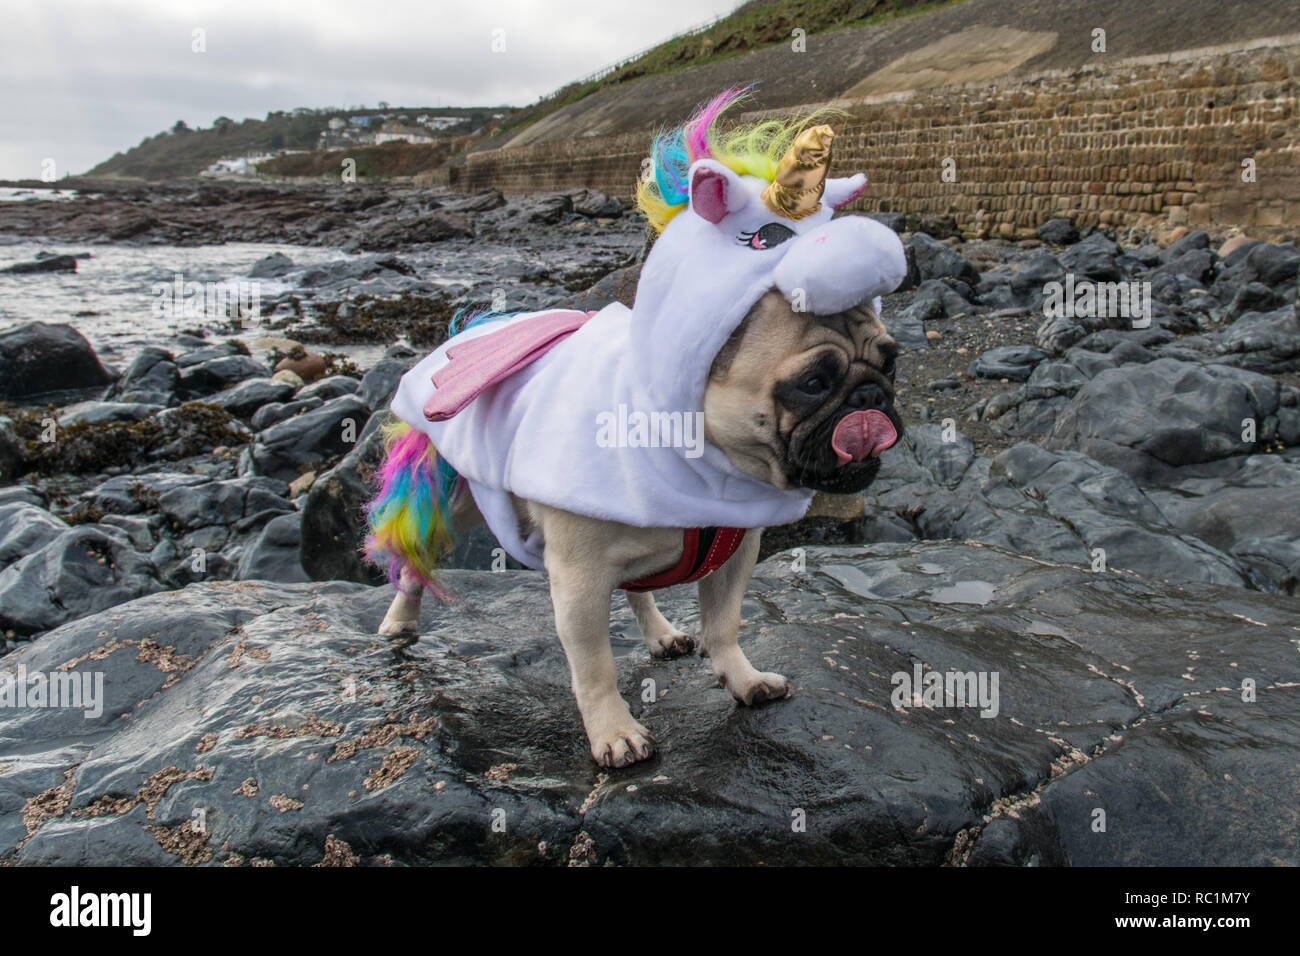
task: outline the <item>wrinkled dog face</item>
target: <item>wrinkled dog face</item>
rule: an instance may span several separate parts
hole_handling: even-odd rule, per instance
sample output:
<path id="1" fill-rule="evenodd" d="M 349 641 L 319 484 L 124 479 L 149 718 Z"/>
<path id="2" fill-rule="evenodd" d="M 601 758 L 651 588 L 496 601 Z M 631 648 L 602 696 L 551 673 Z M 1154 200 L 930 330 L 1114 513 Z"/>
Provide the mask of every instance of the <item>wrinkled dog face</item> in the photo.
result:
<path id="1" fill-rule="evenodd" d="M 714 361 L 704 401 L 706 439 L 723 451 L 738 469 L 780 488 L 802 487 L 837 493 L 856 493 L 871 483 L 879 469 L 878 450 L 888 445 L 886 417 L 897 436 L 904 432 L 894 404 L 894 364 L 899 349 L 867 302 L 835 315 L 820 316 L 794 311 L 781 293 L 772 290 L 757 302 Z M 864 418 L 874 422 L 866 438 L 856 438 L 852 456 L 836 452 L 845 448 L 844 434 Z M 871 415 L 853 414 L 873 410 Z"/>

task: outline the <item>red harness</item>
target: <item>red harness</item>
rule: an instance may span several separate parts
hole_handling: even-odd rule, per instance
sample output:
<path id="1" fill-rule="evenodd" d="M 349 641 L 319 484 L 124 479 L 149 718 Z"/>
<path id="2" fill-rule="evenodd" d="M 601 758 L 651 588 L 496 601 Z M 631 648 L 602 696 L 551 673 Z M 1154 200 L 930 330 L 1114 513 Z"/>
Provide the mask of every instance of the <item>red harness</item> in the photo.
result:
<path id="1" fill-rule="evenodd" d="M 665 571 L 622 583 L 620 587 L 625 591 L 642 592 L 655 590 L 678 584 L 694 582 L 721 567 L 735 552 L 744 538 L 747 529 L 727 527 L 685 528 L 682 556 L 677 565 Z"/>

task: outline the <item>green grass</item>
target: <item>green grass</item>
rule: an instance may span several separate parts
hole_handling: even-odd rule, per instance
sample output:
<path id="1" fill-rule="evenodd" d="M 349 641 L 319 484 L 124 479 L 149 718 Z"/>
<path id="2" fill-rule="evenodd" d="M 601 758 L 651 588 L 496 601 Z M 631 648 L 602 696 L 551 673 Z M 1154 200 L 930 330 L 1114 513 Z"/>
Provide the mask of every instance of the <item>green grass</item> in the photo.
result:
<path id="1" fill-rule="evenodd" d="M 601 79 L 581 84 L 571 84 L 531 107 L 524 108 L 502 126 L 502 132 L 516 132 L 550 114 L 597 91 L 643 77 L 724 60 L 791 41 L 794 28 L 804 29 L 809 36 L 892 21 L 955 5 L 966 0 L 752 0 L 702 33 L 670 40 Z"/>

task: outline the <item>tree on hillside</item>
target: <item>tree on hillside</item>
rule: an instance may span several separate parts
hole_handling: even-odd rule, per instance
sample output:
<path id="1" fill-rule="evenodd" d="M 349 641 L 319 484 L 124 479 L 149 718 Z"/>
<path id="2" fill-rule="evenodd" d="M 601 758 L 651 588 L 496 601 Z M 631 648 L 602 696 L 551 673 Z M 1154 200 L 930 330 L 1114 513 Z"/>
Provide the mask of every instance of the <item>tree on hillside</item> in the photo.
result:
<path id="1" fill-rule="evenodd" d="M 232 120 L 225 116 L 221 116 L 213 121 L 213 129 L 219 134 L 224 134 L 230 128 L 235 125 Z"/>
<path id="2" fill-rule="evenodd" d="M 171 129 L 171 134 L 179 134 L 191 131 L 183 119 L 177 121 Z"/>

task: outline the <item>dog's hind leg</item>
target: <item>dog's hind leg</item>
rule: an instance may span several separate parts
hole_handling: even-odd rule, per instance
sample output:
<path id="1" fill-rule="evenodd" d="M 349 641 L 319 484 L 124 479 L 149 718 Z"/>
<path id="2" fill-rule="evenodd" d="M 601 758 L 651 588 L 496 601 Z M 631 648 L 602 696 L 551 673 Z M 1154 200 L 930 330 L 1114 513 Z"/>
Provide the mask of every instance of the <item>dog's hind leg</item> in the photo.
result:
<path id="1" fill-rule="evenodd" d="M 747 533 L 739 548 L 722 567 L 700 580 L 698 585 L 701 615 L 700 639 L 702 652 L 710 658 L 716 676 L 735 698 L 746 705 L 788 697 L 792 689 L 790 682 L 782 674 L 757 671 L 748 660 L 738 644 L 740 615 L 745 589 L 752 575 L 759 549 L 761 528 Z"/>
<path id="2" fill-rule="evenodd" d="M 626 596 L 637 620 L 645 644 L 653 657 L 674 658 L 690 654 L 694 649 L 694 640 L 673 626 L 660 612 L 651 593 L 627 591 Z"/>
<path id="3" fill-rule="evenodd" d="M 402 570 L 400 577 L 400 586 L 378 630 L 380 636 L 392 636 L 417 633 L 423 586 L 419 579 L 406 570 Z"/>

